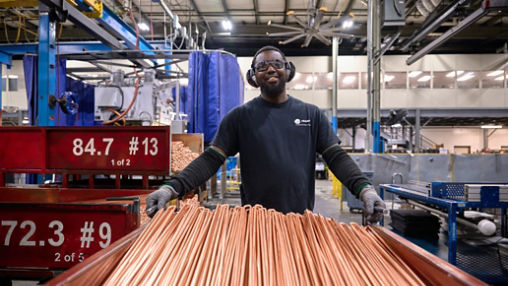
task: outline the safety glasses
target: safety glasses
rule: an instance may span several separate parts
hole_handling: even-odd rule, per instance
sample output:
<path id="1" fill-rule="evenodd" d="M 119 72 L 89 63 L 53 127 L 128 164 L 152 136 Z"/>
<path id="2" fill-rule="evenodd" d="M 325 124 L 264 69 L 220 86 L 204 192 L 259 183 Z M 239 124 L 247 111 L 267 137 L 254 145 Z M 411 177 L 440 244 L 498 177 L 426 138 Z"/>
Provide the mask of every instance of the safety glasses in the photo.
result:
<path id="1" fill-rule="evenodd" d="M 256 63 L 256 65 L 254 67 L 256 72 L 262 72 L 267 71 L 270 65 L 274 68 L 276 69 L 280 69 L 284 68 L 285 64 L 285 62 L 280 60 L 266 60 L 268 61 L 263 61 Z"/>

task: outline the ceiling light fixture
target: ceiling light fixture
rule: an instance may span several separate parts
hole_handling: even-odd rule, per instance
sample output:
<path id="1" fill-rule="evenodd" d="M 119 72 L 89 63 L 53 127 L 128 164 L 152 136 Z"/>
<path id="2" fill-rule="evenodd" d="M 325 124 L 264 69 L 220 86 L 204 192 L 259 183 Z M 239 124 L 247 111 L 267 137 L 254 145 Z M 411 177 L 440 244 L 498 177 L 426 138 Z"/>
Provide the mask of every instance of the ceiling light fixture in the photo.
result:
<path id="1" fill-rule="evenodd" d="M 342 25 L 342 28 L 345 29 L 349 29 L 353 27 L 354 23 L 355 22 L 351 19 L 347 19 L 349 20 L 345 20 Z"/>
<path id="2" fill-rule="evenodd" d="M 504 73 L 504 71 L 502 70 L 495 70 L 497 71 L 493 71 L 487 74 L 487 76 L 492 77 L 500 75 Z"/>
<path id="3" fill-rule="evenodd" d="M 232 29 L 232 22 L 229 20 L 222 20 L 222 23 L 221 21 L 223 29 L 227 31 L 231 31 Z"/>
<path id="4" fill-rule="evenodd" d="M 353 83 L 356 79 L 356 76 L 352 75 L 347 75 L 349 76 L 345 76 L 343 80 L 344 85 L 345 84 L 349 84 Z"/>
<path id="5" fill-rule="evenodd" d="M 393 80 L 395 76 L 391 75 L 384 75 L 383 79 L 385 83 L 386 82 L 389 82 Z"/>
<path id="6" fill-rule="evenodd" d="M 143 31 L 147 31 L 149 30 L 149 26 L 145 23 L 143 22 L 139 22 L 138 24 L 138 28 Z"/>
<path id="7" fill-rule="evenodd" d="M 459 76 L 465 72 L 460 70 L 458 71 L 453 71 L 446 74 L 446 77 L 451 78 L 457 76 Z"/>
<path id="8" fill-rule="evenodd" d="M 419 71 L 413 71 L 409 73 L 409 77 L 412 78 L 413 78 L 421 74 L 423 72 Z"/>
<path id="9" fill-rule="evenodd" d="M 457 81 L 466 81 L 470 79 L 474 78 L 474 74 L 473 72 L 469 72 L 465 74 L 457 79 Z"/>
<path id="10" fill-rule="evenodd" d="M 424 76 L 423 76 L 416 81 L 421 82 L 425 82 L 430 80 L 431 78 L 431 76 L 430 75 L 426 75 Z"/>
<path id="11" fill-rule="evenodd" d="M 481 128 L 484 129 L 501 129 L 502 127 L 502 125 L 482 125 Z"/>

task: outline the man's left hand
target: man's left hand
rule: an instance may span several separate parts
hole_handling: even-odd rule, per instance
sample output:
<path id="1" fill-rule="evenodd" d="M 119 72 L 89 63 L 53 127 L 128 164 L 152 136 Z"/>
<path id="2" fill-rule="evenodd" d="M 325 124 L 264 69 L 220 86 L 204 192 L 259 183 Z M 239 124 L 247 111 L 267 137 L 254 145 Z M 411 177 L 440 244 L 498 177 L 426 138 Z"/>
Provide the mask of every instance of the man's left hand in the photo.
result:
<path id="1" fill-rule="evenodd" d="M 372 223 L 376 223 L 380 221 L 383 216 L 384 212 L 386 208 L 384 201 L 380 198 L 375 190 L 371 185 L 366 185 L 361 191 L 359 196 L 363 203 L 363 211 L 367 222 Z"/>

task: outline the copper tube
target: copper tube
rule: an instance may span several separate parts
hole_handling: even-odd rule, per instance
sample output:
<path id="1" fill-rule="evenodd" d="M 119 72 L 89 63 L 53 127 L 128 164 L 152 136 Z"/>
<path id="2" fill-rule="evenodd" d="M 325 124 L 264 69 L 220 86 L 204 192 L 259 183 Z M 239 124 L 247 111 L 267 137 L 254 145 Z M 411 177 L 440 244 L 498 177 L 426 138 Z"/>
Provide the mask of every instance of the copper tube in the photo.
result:
<path id="1" fill-rule="evenodd" d="M 423 285 L 425 284 L 416 274 L 416 273 L 411 270 L 407 264 L 390 249 L 378 235 L 374 232 L 370 226 L 364 229 L 368 232 L 371 237 L 376 243 L 372 243 L 378 250 L 381 253 L 388 259 L 392 262 L 393 267 L 397 269 L 397 272 L 407 277 L 407 281 L 413 281 L 418 282 L 419 285 Z"/>
<path id="2" fill-rule="evenodd" d="M 406 263 L 399 263 L 400 260 L 395 257 L 390 255 L 380 247 L 378 243 L 373 239 L 371 245 L 376 248 L 375 252 L 383 256 L 384 260 L 388 262 L 391 269 L 390 273 L 394 273 L 397 281 L 402 281 L 399 279 L 404 279 L 408 284 L 415 285 L 426 285 L 414 272 L 410 270 Z M 370 233 L 368 233 L 371 238 L 373 238 Z"/>
<path id="3" fill-rule="evenodd" d="M 315 237 L 315 231 L 311 221 L 310 217 L 313 216 L 312 212 L 306 210 L 303 217 L 305 235 L 309 243 L 310 249 L 315 261 L 317 262 L 316 265 L 317 271 L 320 275 L 320 280 L 322 280 L 322 283 L 328 285 L 332 285 L 332 283 L 325 265 L 325 263 L 322 258 L 322 254 L 319 250 L 317 243 L 318 243 Z"/>
<path id="4" fill-rule="evenodd" d="M 353 223 L 348 225 L 306 211 L 303 215 L 291 213 L 285 215 L 272 209 L 268 210 L 259 205 L 230 208 L 226 205 L 219 205 L 213 211 L 200 207 L 195 199 L 182 201 L 178 213 L 173 206 L 164 211 L 159 211 L 139 236 L 130 246 L 121 260 L 105 281 L 104 285 L 351 285 L 425 285 L 422 281 L 400 257 L 369 227 L 363 227 Z M 96 269 L 97 278 L 107 275 L 104 269 Z M 99 278 L 95 279 L 91 277 L 89 281 L 92 285 L 100 284 Z"/>

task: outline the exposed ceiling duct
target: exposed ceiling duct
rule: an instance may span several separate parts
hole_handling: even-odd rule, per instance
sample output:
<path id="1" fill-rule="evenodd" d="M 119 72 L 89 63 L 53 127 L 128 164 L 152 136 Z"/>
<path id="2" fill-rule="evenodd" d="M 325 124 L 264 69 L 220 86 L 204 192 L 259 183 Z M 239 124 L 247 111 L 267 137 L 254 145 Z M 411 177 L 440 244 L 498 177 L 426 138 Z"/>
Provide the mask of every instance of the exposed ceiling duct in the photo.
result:
<path id="1" fill-rule="evenodd" d="M 441 2 L 441 0 L 418 0 L 416 3 L 416 7 L 422 16 L 427 17 L 438 7 Z"/>
<path id="2" fill-rule="evenodd" d="M 469 0 L 456 0 L 441 11 L 440 10 L 438 15 L 432 15 L 434 16 L 427 19 L 428 24 L 423 26 L 422 28 L 414 32 L 412 36 L 407 39 L 400 45 L 400 50 L 407 51 L 412 44 L 422 39 L 430 33 L 434 31 L 441 26 L 441 24 L 447 20 L 455 11 L 459 6 L 469 2 Z M 441 2 L 441 0 L 434 0 L 437 4 Z M 420 0 L 415 4 L 421 3 L 421 0 Z M 427 0 L 425 1 L 431 1 Z"/>
<path id="3" fill-rule="evenodd" d="M 469 15 L 455 26 L 445 32 L 444 34 L 433 41 L 413 55 L 406 60 L 406 64 L 410 65 L 415 62 L 422 57 L 441 45 L 449 39 L 468 27 L 487 14 L 491 11 L 495 11 L 496 10 L 500 11 L 504 10 L 508 10 L 508 0 L 483 0 L 481 7 Z"/>

